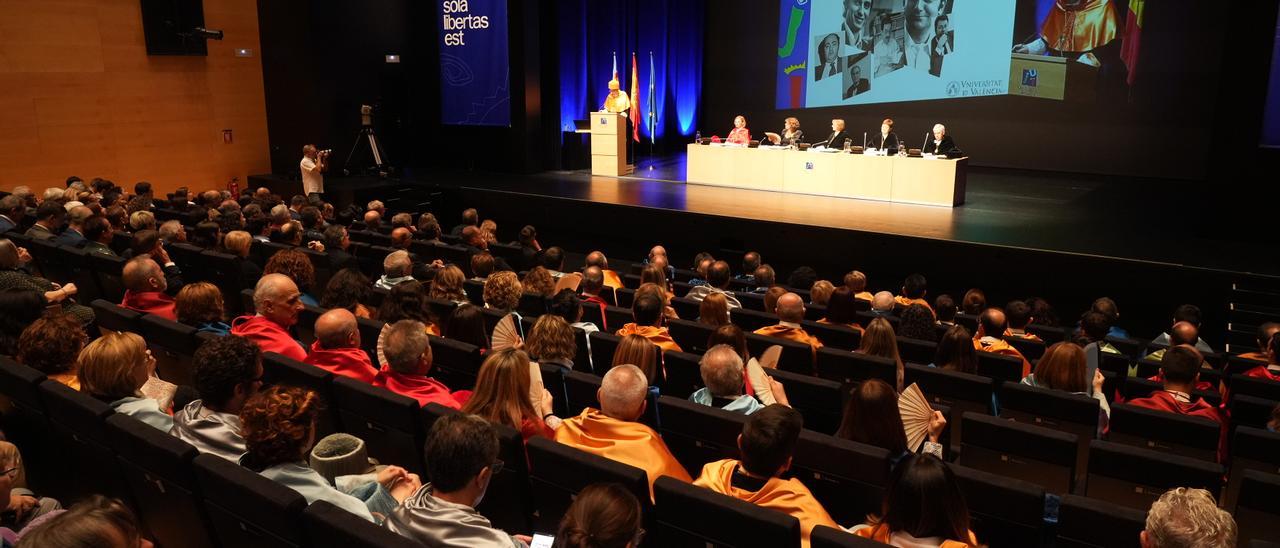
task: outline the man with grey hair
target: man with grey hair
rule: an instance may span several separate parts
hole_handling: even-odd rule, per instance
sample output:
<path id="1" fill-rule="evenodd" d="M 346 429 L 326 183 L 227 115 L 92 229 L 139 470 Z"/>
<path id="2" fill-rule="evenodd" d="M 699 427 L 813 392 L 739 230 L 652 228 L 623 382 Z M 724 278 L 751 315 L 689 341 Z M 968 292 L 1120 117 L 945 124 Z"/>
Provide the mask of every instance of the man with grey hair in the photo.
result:
<path id="1" fill-rule="evenodd" d="M 379 200 L 373 200 L 369 202 L 368 201 L 366 209 L 368 211 L 375 211 L 379 214 L 380 218 L 386 215 L 386 211 L 385 204 Z"/>
<path id="2" fill-rule="evenodd" d="M 0 199 L 0 233 L 7 232 L 18 227 L 26 213 L 26 205 L 23 198 L 14 194 L 10 194 Z"/>
<path id="3" fill-rule="evenodd" d="M 161 224 L 158 230 L 159 235 L 162 241 L 166 244 L 185 243 L 187 240 L 185 229 L 179 220 L 170 220 Z"/>
<path id="4" fill-rule="evenodd" d="M 373 383 L 377 371 L 366 352 L 361 348 L 361 336 L 356 318 L 352 312 L 342 308 L 335 308 L 324 313 L 315 321 L 314 328 L 316 339 L 309 349 L 305 362 L 335 374 L 367 383 Z"/>
<path id="5" fill-rule="evenodd" d="M 122 273 L 122 281 L 126 290 L 121 306 L 136 311 L 155 315 L 177 322 L 174 299 L 165 293 L 167 286 L 166 275 L 157 262 L 149 255 L 143 255 L 134 258 L 125 263 Z"/>
<path id="6" fill-rule="evenodd" d="M 52 201 L 62 203 L 65 195 L 65 188 L 49 187 L 43 193 L 43 202 Z"/>
<path id="7" fill-rule="evenodd" d="M 1219 508 L 1212 494 L 1203 489 L 1180 487 L 1165 492 L 1151 507 L 1146 518 L 1145 530 L 1140 533 L 1141 548 L 1235 548 L 1237 541 L 1237 526 L 1231 514 Z"/>
<path id="8" fill-rule="evenodd" d="M 586 408 L 580 415 L 564 420 L 554 434 L 556 441 L 587 452 L 643 469 L 647 472 L 650 487 L 661 476 L 669 476 L 689 483 L 692 479 L 671 453 L 659 435 L 650 427 L 637 422 L 647 409 L 649 384 L 643 372 L 636 365 L 622 364 L 614 366 L 606 373 L 597 392 L 600 409 Z"/>
<path id="9" fill-rule="evenodd" d="M 292 220 L 288 206 L 280 202 L 271 208 L 269 214 L 270 222 L 273 228 L 277 230 L 287 223 Z"/>
<path id="10" fill-rule="evenodd" d="M 403 250 L 397 250 L 387 255 L 383 262 L 384 272 L 380 279 L 375 282 L 375 287 L 388 290 L 401 283 L 414 280 L 412 273 L 412 269 L 413 265 L 412 260 L 408 252 Z"/>
<path id="11" fill-rule="evenodd" d="M 744 364 L 738 352 L 729 345 L 722 344 L 713 347 L 705 353 L 699 363 L 704 387 L 694 392 L 689 399 L 696 403 L 748 415 L 764 407 L 755 397 L 744 393 L 744 383 L 745 377 Z"/>
<path id="12" fill-rule="evenodd" d="M 80 205 L 71 208 L 67 214 L 68 226 L 60 235 L 53 239 L 55 243 L 72 247 L 82 247 L 86 241 L 83 232 L 84 230 L 83 225 L 86 220 L 93 215 L 92 210 L 85 206 Z"/>
<path id="13" fill-rule="evenodd" d="M 876 315 L 885 316 L 891 315 L 893 311 L 895 303 L 894 295 L 890 292 L 886 291 L 880 291 L 874 295 L 872 299 L 871 312 Z"/>
<path id="14" fill-rule="evenodd" d="M 282 274 L 267 274 L 260 279 L 255 288 L 253 298 L 256 315 L 239 317 L 232 321 L 231 334 L 245 337 L 257 344 L 265 352 L 275 352 L 298 361 L 306 360 L 306 353 L 301 343 L 292 338 L 287 330 L 297 322 L 299 312 L 304 308 L 301 298 L 301 294 L 293 280 Z"/>
<path id="15" fill-rule="evenodd" d="M 415 399 L 422 407 L 433 402 L 452 409 L 460 409 L 461 403 L 443 383 L 428 376 L 433 363 L 433 356 L 425 324 L 415 320 L 403 320 L 384 326 L 378 338 L 378 354 L 382 367 L 375 377 L 374 384 L 401 395 Z"/>
<path id="16" fill-rule="evenodd" d="M 958 150 L 951 137 L 946 132 L 946 128 L 943 124 L 939 123 L 933 127 L 932 134 L 932 138 L 928 139 L 922 151 L 923 154 L 945 155 Z"/>

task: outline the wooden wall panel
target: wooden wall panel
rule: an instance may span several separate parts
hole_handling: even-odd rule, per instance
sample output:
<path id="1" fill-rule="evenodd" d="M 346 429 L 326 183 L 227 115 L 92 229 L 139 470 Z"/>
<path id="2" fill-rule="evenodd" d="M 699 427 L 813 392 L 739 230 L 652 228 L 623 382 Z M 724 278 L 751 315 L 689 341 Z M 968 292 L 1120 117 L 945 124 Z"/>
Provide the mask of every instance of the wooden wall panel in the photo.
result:
<path id="1" fill-rule="evenodd" d="M 208 57 L 146 56 L 139 0 L 0 0 L 0 189 L 26 184 L 37 190 L 62 185 L 68 175 L 107 178 L 128 189 L 138 180 L 149 180 L 161 193 L 182 186 L 222 189 L 233 176 L 245 183 L 249 174 L 270 171 L 256 0 L 204 0 L 206 27 L 225 31 L 224 41 L 208 41 Z M 237 48 L 253 49 L 253 57 L 235 57 Z M 223 129 L 233 130 L 233 144 L 223 144 Z"/>

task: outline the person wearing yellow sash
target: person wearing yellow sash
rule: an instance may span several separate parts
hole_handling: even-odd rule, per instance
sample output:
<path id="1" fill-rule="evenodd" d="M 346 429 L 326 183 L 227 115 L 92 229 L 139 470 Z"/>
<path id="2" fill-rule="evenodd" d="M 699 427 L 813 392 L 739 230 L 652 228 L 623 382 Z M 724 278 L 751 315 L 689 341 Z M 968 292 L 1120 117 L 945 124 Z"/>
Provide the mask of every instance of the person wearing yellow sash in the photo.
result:
<path id="1" fill-rule="evenodd" d="M 632 309 L 634 321 L 626 324 L 616 332 L 617 336 L 624 337 L 630 334 L 639 334 L 660 347 L 664 351 L 683 351 L 670 335 L 667 328 L 663 324 L 664 312 L 664 304 L 661 299 L 651 292 L 637 291 Z"/>
<path id="2" fill-rule="evenodd" d="M 988 308 L 980 315 L 978 331 L 974 336 L 974 344 L 975 350 L 1016 357 L 1022 361 L 1023 365 L 1022 376 L 1025 377 L 1031 373 L 1031 366 L 1028 360 L 1019 351 L 1004 340 L 1007 328 L 1006 316 L 1003 311 L 998 308 Z"/>
<path id="3" fill-rule="evenodd" d="M 776 311 L 779 318 L 778 324 L 761 328 L 755 331 L 755 334 L 799 342 L 809 345 L 815 354 L 823 345 L 819 339 L 809 334 L 801 327 L 800 323 L 805 317 L 805 308 L 803 300 L 798 294 L 787 292 L 778 299 Z"/>

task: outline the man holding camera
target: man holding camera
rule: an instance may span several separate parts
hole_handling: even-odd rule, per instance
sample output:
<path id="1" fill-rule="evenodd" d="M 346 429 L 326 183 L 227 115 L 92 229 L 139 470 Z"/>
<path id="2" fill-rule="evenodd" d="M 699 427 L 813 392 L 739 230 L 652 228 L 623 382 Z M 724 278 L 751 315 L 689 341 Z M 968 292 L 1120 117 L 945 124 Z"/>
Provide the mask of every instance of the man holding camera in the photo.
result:
<path id="1" fill-rule="evenodd" d="M 323 172 L 327 170 L 327 160 L 330 154 L 330 150 L 320 151 L 312 144 L 308 144 L 303 147 L 304 156 L 300 163 L 304 194 L 308 196 L 315 194 L 322 194 L 324 190 Z"/>

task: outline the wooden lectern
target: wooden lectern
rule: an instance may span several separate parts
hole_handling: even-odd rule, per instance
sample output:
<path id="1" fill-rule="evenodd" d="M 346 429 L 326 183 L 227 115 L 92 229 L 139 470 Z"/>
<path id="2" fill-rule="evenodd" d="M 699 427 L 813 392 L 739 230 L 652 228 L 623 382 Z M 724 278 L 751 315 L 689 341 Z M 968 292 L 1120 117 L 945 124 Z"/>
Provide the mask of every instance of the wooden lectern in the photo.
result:
<path id="1" fill-rule="evenodd" d="M 634 167 L 627 163 L 626 145 L 627 133 L 627 118 L 621 114 L 606 112 L 592 112 L 590 116 L 592 171 L 592 175 L 622 176 L 633 172 Z"/>
<path id="2" fill-rule="evenodd" d="M 1092 101 L 1096 95 L 1096 82 L 1098 70 L 1094 67 L 1062 57 L 1013 53 L 1011 58 L 1009 88 L 1009 94 L 1032 97 L 1071 101 Z"/>

